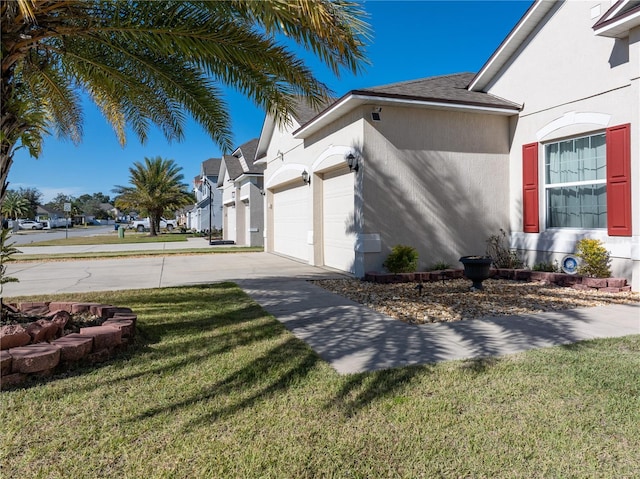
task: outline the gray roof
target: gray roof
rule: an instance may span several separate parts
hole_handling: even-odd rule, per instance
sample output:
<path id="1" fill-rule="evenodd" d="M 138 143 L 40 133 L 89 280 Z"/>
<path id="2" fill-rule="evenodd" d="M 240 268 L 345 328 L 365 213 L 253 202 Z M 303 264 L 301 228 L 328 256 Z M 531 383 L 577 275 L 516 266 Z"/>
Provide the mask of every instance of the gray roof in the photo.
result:
<path id="1" fill-rule="evenodd" d="M 316 107 L 310 106 L 305 98 L 301 96 L 298 96 L 295 109 L 294 108 L 293 116 L 300 125 L 303 125 L 315 117 L 319 113 L 327 108 L 331 105 L 336 102 L 337 99 L 331 97 L 321 103 Z"/>
<path id="2" fill-rule="evenodd" d="M 248 164 L 253 162 L 256 153 L 258 142 L 258 137 L 253 139 L 246 142 L 242 145 L 237 148 L 236 151 L 240 151 L 242 155 Z"/>
<path id="3" fill-rule="evenodd" d="M 225 163 L 227 171 L 231 180 L 234 180 L 243 174 L 243 169 L 239 159 L 237 157 L 230 155 L 224 155 L 223 160 Z"/>
<path id="4" fill-rule="evenodd" d="M 483 92 L 469 91 L 467 87 L 474 77 L 475 73 L 459 73 L 407 81 L 369 88 L 354 90 L 348 93 L 354 95 L 372 95 L 387 98 L 408 99 L 470 105 L 509 108 L 519 109 L 520 105 Z"/>
<path id="5" fill-rule="evenodd" d="M 221 158 L 212 158 L 205 160 L 202 164 L 202 169 L 205 176 L 218 176 L 220 168 L 222 162 Z"/>

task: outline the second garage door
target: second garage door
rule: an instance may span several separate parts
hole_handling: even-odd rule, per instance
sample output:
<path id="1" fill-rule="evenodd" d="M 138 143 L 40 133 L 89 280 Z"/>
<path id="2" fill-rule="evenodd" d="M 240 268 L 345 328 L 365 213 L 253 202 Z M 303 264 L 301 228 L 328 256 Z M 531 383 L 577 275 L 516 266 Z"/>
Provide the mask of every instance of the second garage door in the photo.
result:
<path id="1" fill-rule="evenodd" d="M 325 174 L 323 186 L 323 242 L 324 264 L 329 267 L 344 271 L 353 273 L 355 256 L 354 249 L 355 242 L 354 217 L 354 177 L 348 170 L 341 170 L 337 172 Z"/>
<path id="2" fill-rule="evenodd" d="M 309 186 L 303 185 L 274 191 L 273 210 L 273 224 L 274 252 L 300 259 L 305 261 L 309 261 L 309 249 L 307 237 L 310 228 L 309 221 L 310 216 L 309 205 Z"/>

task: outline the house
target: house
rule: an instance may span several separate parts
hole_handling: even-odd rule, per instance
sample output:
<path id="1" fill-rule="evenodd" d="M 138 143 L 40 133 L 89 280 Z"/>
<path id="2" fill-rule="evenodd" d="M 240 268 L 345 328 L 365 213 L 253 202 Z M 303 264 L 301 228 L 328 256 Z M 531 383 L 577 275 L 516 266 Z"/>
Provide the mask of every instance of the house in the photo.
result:
<path id="1" fill-rule="evenodd" d="M 264 165 L 254 164 L 257 143 L 259 139 L 255 138 L 245 143 L 234 150 L 231 155 L 223 155 L 217 186 L 222 193 L 223 223 L 223 239 L 239 245 L 252 246 L 263 246 L 264 237 L 263 228 L 264 224 L 263 177 Z"/>
<path id="2" fill-rule="evenodd" d="M 196 203 L 190 212 L 186 227 L 201 232 L 208 232 L 212 226 L 212 231 L 218 231 L 222 229 L 222 194 L 216 187 L 219 176 L 220 168 L 222 161 L 220 158 L 211 158 L 201 163 L 200 174 L 194 178 L 194 190 L 196 197 Z"/>
<path id="3" fill-rule="evenodd" d="M 600 239 L 611 253 L 613 274 L 630 279 L 635 292 L 640 289 L 640 2 L 624 0 L 612 2 L 535 2 L 470 83 L 469 90 L 506 98 L 522 105 L 521 111 L 510 119 L 509 184 L 510 224 L 513 246 L 524 253 L 530 265 L 548 258 L 560 260 L 564 255 L 575 252 L 575 242 L 584 237 Z"/>
<path id="4" fill-rule="evenodd" d="M 607 2 L 535 2 L 477 74 L 461 73 L 354 90 L 314 111 L 304 104 L 290 125 L 280 125 L 269 115 L 265 120 L 256 153 L 257 163 L 265 164 L 265 250 L 361 276 L 368 271 L 378 271 L 394 244 L 408 244 L 418 249 L 422 269 L 441 261 L 457 265 L 459 256 L 485 253 L 487 239 L 502 229 L 510 233 L 511 243 L 531 266 L 537 262 L 559 260 L 575 251 L 575 243 L 582 237 L 600 238 L 612 253 L 614 274 L 631 279 L 634 290 L 640 290 L 640 188 L 630 186 L 640 184 L 638 117 L 640 113 L 640 4 L 631 1 Z"/>

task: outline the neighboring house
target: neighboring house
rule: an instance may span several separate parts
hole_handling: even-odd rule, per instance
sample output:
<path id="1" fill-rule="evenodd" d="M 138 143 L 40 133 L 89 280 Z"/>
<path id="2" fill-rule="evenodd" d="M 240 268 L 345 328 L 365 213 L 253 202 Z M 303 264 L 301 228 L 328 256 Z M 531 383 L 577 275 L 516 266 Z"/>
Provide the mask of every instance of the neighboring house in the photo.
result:
<path id="1" fill-rule="evenodd" d="M 455 74 L 351 91 L 319 112 L 302 107 L 291 125 L 279 126 L 269 115 L 265 120 L 257 150 L 257 163 L 264 164 L 266 198 L 265 231 L 266 250 L 362 276 L 368 271 L 382 270 L 382 263 L 395 244 L 408 244 L 419 249 L 421 269 L 441 260 L 456 265 L 461 255 L 485 254 L 487 237 L 505 229 L 530 266 L 575 252 L 575 243 L 582 237 L 600 238 L 612 253 L 614 274 L 631 279 L 635 290 L 640 290 L 640 187 L 640 175 L 638 119 L 640 112 L 640 7 L 638 2 L 620 1 L 607 11 L 602 2 L 535 2 L 478 74 Z"/>
<path id="2" fill-rule="evenodd" d="M 222 160 L 217 186 L 222 193 L 223 213 L 223 240 L 234 241 L 237 245 L 253 246 L 262 246 L 264 241 L 264 201 L 263 176 L 264 166 L 254 164 L 256 150 L 258 139 L 252 139 L 239 147 L 230 155 L 225 155 Z"/>
<path id="3" fill-rule="evenodd" d="M 216 230 L 222 229 L 222 196 L 221 192 L 217 190 L 217 186 L 222 159 L 218 158 L 212 158 L 202 162 L 201 167 L 200 175 L 194 178 L 194 190 L 196 197 L 196 203 L 189 215 L 188 227 L 199 232 L 207 232 L 211 229 Z"/>

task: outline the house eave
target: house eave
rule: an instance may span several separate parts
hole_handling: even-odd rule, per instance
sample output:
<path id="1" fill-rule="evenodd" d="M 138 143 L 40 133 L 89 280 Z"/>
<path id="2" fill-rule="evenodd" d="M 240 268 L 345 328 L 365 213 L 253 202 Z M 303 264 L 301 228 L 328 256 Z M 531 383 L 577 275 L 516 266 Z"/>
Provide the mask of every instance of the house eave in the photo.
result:
<path id="1" fill-rule="evenodd" d="M 297 130 L 293 132 L 293 137 L 297 139 L 304 139 L 353 110 L 363 105 L 373 105 L 378 106 L 391 105 L 401 107 L 408 107 L 460 111 L 478 113 L 484 113 L 509 116 L 517 114 L 521 110 L 521 106 L 503 107 L 487 104 L 471 102 L 462 102 L 450 100 L 432 99 L 381 93 L 371 94 L 367 92 L 352 91 L 330 107 L 322 112 Z"/>
<path id="2" fill-rule="evenodd" d="M 523 43 L 536 28 L 540 22 L 557 3 L 552 1 L 535 1 L 527 11 L 483 66 L 468 86 L 468 89 L 472 91 L 484 91 L 487 86 L 491 81 L 501 70 Z"/>
<path id="3" fill-rule="evenodd" d="M 593 26 L 594 35 L 613 38 L 624 38 L 628 36 L 630 30 L 639 26 L 640 26 L 640 7 L 638 7 L 629 11 L 617 18 L 613 18 L 609 20 L 601 20 Z"/>

